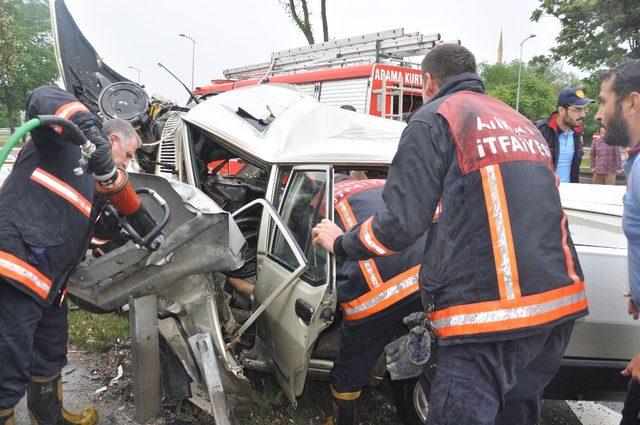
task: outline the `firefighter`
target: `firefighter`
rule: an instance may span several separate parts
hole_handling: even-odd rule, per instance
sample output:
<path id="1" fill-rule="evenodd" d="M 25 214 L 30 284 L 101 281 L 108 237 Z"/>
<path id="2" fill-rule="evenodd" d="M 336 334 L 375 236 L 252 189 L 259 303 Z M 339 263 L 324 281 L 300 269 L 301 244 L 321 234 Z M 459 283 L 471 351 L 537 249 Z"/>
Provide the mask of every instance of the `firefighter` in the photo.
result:
<path id="1" fill-rule="evenodd" d="M 336 275 L 338 301 L 341 306 L 343 318 L 340 337 L 340 350 L 331 372 L 331 392 L 333 397 L 334 413 L 327 423 L 339 425 L 353 424 L 355 420 L 355 408 L 362 389 L 369 382 L 373 368 L 383 352 L 386 345 L 407 331 L 402 319 L 412 313 L 420 310 L 418 276 L 425 240 L 421 237 L 416 243 L 396 255 L 360 261 L 342 257 L 338 258 Z M 337 176 L 334 188 L 334 202 L 337 222 L 342 230 L 349 230 L 366 219 L 383 206 L 381 194 L 385 183 L 384 179 L 358 180 Z"/>
<path id="2" fill-rule="evenodd" d="M 33 424 L 93 424 L 97 422 L 97 412 L 90 407 L 77 414 L 66 411 L 62 405 L 61 369 L 66 365 L 68 320 L 64 297 L 67 280 L 82 258 L 89 244 L 97 211 L 92 205 L 96 180 L 88 173 L 78 176 L 74 174 L 81 154 L 79 146 L 71 142 L 62 127 L 41 126 L 31 131 L 31 139 L 22 150 L 11 173 L 0 190 L 0 365 L 0 424 L 13 424 L 13 409 L 26 392 L 28 409 Z M 119 121 L 109 124 L 112 128 L 108 137 L 104 135 L 99 119 L 71 95 L 55 86 L 45 86 L 35 89 L 27 101 L 26 115 L 29 119 L 39 115 L 56 115 L 70 120 L 80 127 L 87 139 L 97 146 L 89 161 L 89 167 L 94 176 L 103 176 L 114 170 L 112 149 L 120 164 L 126 164 L 139 142 L 132 127 L 126 122 Z"/>
<path id="3" fill-rule="evenodd" d="M 576 319 L 588 313 L 582 272 L 561 204 L 550 151 L 542 135 L 530 121 L 502 102 L 487 96 L 472 53 L 460 45 L 442 44 L 431 50 L 422 62 L 424 104 L 412 117 L 402 135 L 383 193 L 384 208 L 345 234 L 325 220 L 313 229 L 314 243 L 339 256 L 361 260 L 390 255 L 413 244 L 431 225 L 434 212 L 440 210 L 439 220 L 432 227 L 420 274 L 421 296 L 438 343 L 434 355 L 435 373 L 425 386 L 429 399 L 428 424 L 535 424 L 539 413 L 541 392 L 557 371 Z"/>

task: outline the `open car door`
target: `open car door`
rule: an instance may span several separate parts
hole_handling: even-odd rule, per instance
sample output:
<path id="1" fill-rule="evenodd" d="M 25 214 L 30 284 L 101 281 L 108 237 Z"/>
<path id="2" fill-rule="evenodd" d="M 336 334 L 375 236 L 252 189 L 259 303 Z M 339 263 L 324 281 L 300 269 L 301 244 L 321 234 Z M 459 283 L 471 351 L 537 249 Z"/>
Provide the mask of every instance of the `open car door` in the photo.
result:
<path id="1" fill-rule="evenodd" d="M 295 406 L 295 398 L 302 393 L 313 346 L 320 332 L 332 323 L 336 302 L 335 291 L 332 285 L 334 268 L 331 257 L 322 249 L 314 250 L 312 246 L 311 229 L 323 218 L 333 219 L 332 195 L 333 191 L 333 170 L 327 166 L 299 166 L 292 169 L 279 209 L 280 218 L 287 228 L 286 233 L 276 226 L 265 226 L 265 214 L 263 216 L 257 251 L 257 278 L 254 295 L 257 306 L 269 302 L 257 323 L 257 335 L 267 347 L 272 357 L 275 374 L 285 393 Z M 271 295 L 298 270 L 297 248 L 303 252 L 307 263 L 305 269 L 289 283 L 275 299 L 270 299 Z"/>

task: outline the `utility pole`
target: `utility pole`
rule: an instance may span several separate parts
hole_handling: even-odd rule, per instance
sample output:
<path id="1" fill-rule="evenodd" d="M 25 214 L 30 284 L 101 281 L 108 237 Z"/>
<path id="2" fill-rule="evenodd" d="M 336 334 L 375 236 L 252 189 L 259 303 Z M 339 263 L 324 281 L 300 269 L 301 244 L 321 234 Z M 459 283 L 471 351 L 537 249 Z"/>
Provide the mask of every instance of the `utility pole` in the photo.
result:
<path id="1" fill-rule="evenodd" d="M 522 60 L 523 44 L 528 40 L 532 38 L 536 37 L 536 34 L 531 34 L 520 43 L 520 54 L 519 63 L 518 80 L 517 85 L 516 106 L 516 110 L 519 111 L 520 92 L 521 78 L 522 64 Z"/>
<path id="2" fill-rule="evenodd" d="M 193 92 L 194 88 L 194 76 L 195 56 L 195 47 L 196 41 L 191 37 L 185 34 L 179 34 L 180 37 L 183 37 L 189 39 L 192 43 L 192 55 L 191 84 L 191 89 Z"/>

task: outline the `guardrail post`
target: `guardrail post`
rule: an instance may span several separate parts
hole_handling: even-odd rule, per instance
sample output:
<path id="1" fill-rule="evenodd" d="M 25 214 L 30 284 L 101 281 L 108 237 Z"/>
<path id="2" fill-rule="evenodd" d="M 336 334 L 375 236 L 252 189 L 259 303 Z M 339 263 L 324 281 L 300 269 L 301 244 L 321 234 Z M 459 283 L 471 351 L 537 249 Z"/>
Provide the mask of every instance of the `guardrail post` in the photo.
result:
<path id="1" fill-rule="evenodd" d="M 129 314 L 131 334 L 131 345 L 133 369 L 133 380 L 135 411 L 135 421 L 143 424 L 147 419 L 161 414 L 161 391 L 158 327 L 157 318 L 157 299 L 155 294 L 137 298 L 129 297 Z"/>

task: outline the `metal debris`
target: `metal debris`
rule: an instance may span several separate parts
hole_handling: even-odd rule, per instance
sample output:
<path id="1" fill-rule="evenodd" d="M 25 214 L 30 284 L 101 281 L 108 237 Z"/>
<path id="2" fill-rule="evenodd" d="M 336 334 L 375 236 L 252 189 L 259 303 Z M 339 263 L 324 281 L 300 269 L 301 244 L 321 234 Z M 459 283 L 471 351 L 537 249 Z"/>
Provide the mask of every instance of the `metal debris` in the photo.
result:
<path id="1" fill-rule="evenodd" d="M 106 386 L 104 386 L 99 388 L 92 394 L 98 394 L 103 392 L 107 390 L 108 387 Z"/>
<path id="2" fill-rule="evenodd" d="M 119 365 L 117 369 L 117 374 L 114 378 L 110 380 L 109 385 L 110 386 L 117 384 L 119 379 L 123 376 L 123 369 L 122 365 Z"/>
<path id="3" fill-rule="evenodd" d="M 89 373 L 83 373 L 82 376 L 85 377 L 90 380 L 94 381 L 100 379 L 100 376 L 96 370 L 94 370 Z"/>

